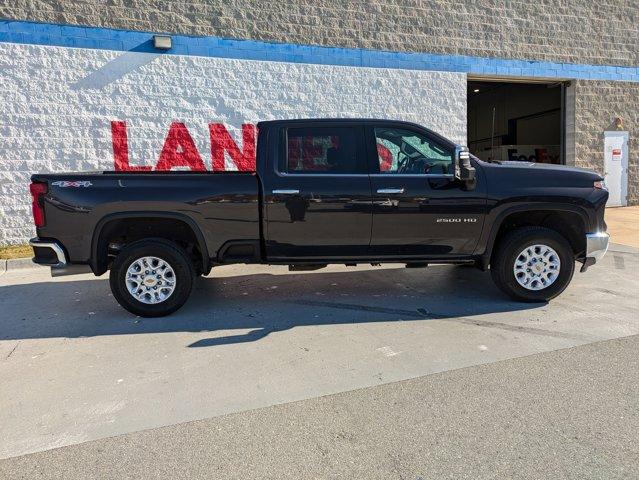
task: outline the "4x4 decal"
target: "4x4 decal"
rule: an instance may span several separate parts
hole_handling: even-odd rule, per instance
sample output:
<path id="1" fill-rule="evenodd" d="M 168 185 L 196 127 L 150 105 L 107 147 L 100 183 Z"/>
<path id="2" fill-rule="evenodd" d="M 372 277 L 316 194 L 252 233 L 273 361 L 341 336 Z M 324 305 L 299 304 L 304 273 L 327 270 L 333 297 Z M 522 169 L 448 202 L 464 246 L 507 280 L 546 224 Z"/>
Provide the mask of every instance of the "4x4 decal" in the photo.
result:
<path id="1" fill-rule="evenodd" d="M 56 181 L 51 183 L 54 186 L 58 186 L 62 188 L 73 187 L 88 187 L 92 185 L 93 184 L 89 181 Z"/>

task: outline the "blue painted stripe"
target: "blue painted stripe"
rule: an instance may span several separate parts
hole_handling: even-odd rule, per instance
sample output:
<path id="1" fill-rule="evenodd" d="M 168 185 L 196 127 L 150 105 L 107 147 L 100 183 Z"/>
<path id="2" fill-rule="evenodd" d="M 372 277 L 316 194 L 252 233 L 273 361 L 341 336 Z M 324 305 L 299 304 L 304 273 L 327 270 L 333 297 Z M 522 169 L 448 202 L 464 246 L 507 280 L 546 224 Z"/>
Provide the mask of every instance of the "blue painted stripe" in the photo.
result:
<path id="1" fill-rule="evenodd" d="M 155 33 L 91 27 L 82 27 L 21 21 L 0 20 L 0 42 L 124 51 L 147 52 L 167 54 L 300 63 L 454 72 L 505 77 L 522 77 L 570 79 L 607 80 L 639 82 L 639 67 L 577 64 L 569 63 L 504 59 L 456 55 L 394 52 L 347 48 L 326 47 L 227 39 L 209 36 L 201 37 L 170 34 L 173 40 L 173 48 L 168 51 L 160 51 L 153 48 L 152 38 Z"/>

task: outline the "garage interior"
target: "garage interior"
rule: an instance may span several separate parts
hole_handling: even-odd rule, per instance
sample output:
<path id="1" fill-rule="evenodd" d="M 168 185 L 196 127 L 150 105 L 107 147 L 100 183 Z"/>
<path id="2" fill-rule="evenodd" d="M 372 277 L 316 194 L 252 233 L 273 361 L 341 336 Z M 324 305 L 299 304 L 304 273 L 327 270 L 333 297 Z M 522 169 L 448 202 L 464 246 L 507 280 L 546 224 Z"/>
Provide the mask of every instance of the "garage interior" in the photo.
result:
<path id="1" fill-rule="evenodd" d="M 468 81 L 467 114 L 468 123 L 467 128 L 469 150 L 482 160 L 517 161 L 527 161 L 557 164 L 565 164 L 564 143 L 565 122 L 564 105 L 565 87 L 563 83 L 519 83 L 479 79 Z"/>

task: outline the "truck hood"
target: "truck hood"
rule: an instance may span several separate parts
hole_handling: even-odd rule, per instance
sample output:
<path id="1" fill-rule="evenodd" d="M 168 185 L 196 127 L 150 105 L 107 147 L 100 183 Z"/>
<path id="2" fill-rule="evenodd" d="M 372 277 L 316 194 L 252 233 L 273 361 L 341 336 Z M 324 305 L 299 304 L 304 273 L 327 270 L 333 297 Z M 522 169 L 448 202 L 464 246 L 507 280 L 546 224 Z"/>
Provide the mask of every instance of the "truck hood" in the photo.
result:
<path id="1" fill-rule="evenodd" d="M 499 163 L 490 163 L 479 161 L 481 167 L 487 176 L 490 183 L 494 185 L 512 185 L 516 184 L 522 187 L 587 187 L 592 188 L 594 182 L 603 180 L 602 176 L 595 171 L 583 168 L 561 165 L 511 161 L 506 161 Z"/>
<path id="2" fill-rule="evenodd" d="M 602 179 L 598 173 L 592 170 L 584 168 L 564 165 L 549 164 L 530 162 L 508 161 L 504 161 L 500 164 L 506 168 L 527 169 L 533 169 L 545 171 L 549 173 L 554 172 L 561 172 L 560 175 L 569 172 L 576 175 L 585 174 L 590 177 L 600 179 Z"/>

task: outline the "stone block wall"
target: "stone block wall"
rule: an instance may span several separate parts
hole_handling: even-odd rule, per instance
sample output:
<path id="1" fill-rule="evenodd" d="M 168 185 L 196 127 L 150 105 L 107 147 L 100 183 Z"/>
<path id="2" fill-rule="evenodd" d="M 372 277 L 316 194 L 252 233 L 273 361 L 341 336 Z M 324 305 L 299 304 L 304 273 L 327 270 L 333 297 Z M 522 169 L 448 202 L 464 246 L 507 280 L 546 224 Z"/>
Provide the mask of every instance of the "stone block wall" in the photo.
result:
<path id="1" fill-rule="evenodd" d="M 639 83 L 623 82 L 589 81 L 581 80 L 575 82 L 575 165 L 596 170 L 604 174 L 604 131 L 617 129 L 615 125 L 615 119 L 620 118 L 623 123 L 621 130 L 629 131 L 628 200 L 629 205 L 639 205 Z"/>
<path id="2" fill-rule="evenodd" d="M 111 121 L 126 122 L 128 159 L 131 166 L 156 166 L 172 123 L 183 123 L 197 150 L 196 154 L 208 170 L 213 169 L 213 155 L 219 155 L 211 141 L 209 123 L 221 124 L 239 150 L 243 150 L 243 125 L 271 119 L 327 117 L 369 117 L 402 119 L 426 125 L 458 143 L 464 143 L 466 136 L 466 76 L 461 73 L 369 68 L 258 61 L 205 57 L 0 43 L 0 103 L 3 109 L 0 130 L 0 244 L 21 243 L 33 235 L 28 188 L 30 174 L 38 172 L 114 169 L 114 137 Z M 224 169 L 237 169 L 227 151 Z"/>
<path id="3" fill-rule="evenodd" d="M 437 53 L 595 64 L 639 66 L 639 3 L 635 0 L 600 1 L 582 0 L 505 0 L 452 1 L 448 0 L 286 0 L 267 2 L 256 0 L 192 0 L 188 1 L 128 0 L 11 0 L 0 5 L 0 17 L 75 25 L 87 25 L 146 31 L 220 36 L 226 38 L 251 39 L 291 43 L 351 47 L 397 51 L 419 51 Z"/>

